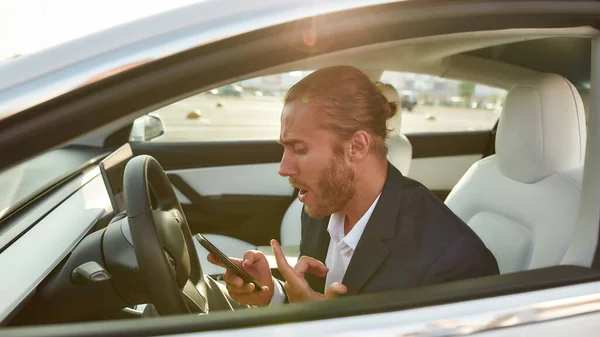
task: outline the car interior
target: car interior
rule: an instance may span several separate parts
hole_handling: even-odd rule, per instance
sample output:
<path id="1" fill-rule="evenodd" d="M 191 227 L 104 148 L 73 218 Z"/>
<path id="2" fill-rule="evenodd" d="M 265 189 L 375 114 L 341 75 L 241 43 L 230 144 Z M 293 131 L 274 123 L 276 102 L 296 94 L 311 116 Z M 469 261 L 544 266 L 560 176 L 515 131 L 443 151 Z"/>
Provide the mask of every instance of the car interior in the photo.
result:
<path id="1" fill-rule="evenodd" d="M 585 86 L 578 89 L 562 75 L 532 70 L 531 60 L 523 59 L 515 64 L 471 56 L 476 52 L 483 55 L 485 50 L 502 48 L 502 55 L 513 55 L 518 48 L 543 49 L 544 53 L 570 45 L 583 54 L 582 49 L 589 50 L 587 38 L 546 37 L 534 34 L 526 37 L 512 35 L 517 42 L 510 42 L 512 32 L 487 32 L 474 34 L 463 34 L 438 40 L 431 38 L 410 43 L 403 41 L 385 45 L 375 50 L 372 46 L 306 61 L 270 71 L 271 73 L 285 70 L 310 69 L 341 63 L 360 66 L 378 82 L 382 69 L 368 69 L 370 56 L 375 67 L 432 74 L 449 73 L 458 78 L 481 81 L 509 90 L 498 128 L 486 132 L 488 137 L 476 138 L 481 132 L 447 133 L 422 135 L 393 133 L 388 141 L 389 151 L 388 159 L 406 175 L 420 181 L 444 198 L 448 206 L 474 229 L 496 255 L 502 272 L 512 272 L 558 265 L 570 250 L 569 261 L 589 264 L 595 241 L 573 248 L 569 239 L 574 232 L 595 239 L 597 231 L 595 224 L 577 223 L 586 138 L 585 113 L 582 97 L 588 98 Z M 216 232 L 204 232 L 206 237 L 231 256 L 242 256 L 246 250 L 257 249 L 272 255 L 267 239 L 251 241 L 239 231 L 228 233 L 219 228 Z M 295 198 L 285 211 L 279 226 L 279 237 L 288 254 L 288 260 L 294 261 L 299 252 L 301 203 Z M 177 175 L 175 188 L 197 184 L 196 190 L 202 190 L 201 180 L 219 180 L 200 169 L 169 172 L 172 176 Z M 214 274 L 223 273 L 223 268 L 210 264 L 206 259 L 207 251 L 197 246 L 204 269 Z M 393 100 L 399 101 L 398 91 L 387 87 L 385 94 Z M 539 92 L 541 101 L 527 101 L 532 92 Z M 438 167 L 455 168 L 458 172 L 435 172 Z M 545 127 L 557 129 L 542 129 L 535 133 L 541 119 Z M 490 140 L 496 144 L 491 151 L 486 153 Z M 416 54 L 426 57 L 408 59 L 407 55 Z M 432 155 L 418 153 L 429 150 L 439 152 Z M 459 50 L 463 53 L 448 54 L 448 50 Z M 537 200 L 537 204 L 523 202 L 523 200 Z M 572 32 L 582 32 L 586 29 L 575 28 Z M 478 64 L 477 73 L 473 72 L 473 64 Z M 538 226 L 548 227 L 552 230 L 540 230 Z M 546 135 L 553 135 L 549 141 L 545 139 Z M 413 137 L 416 143 L 413 157 Z M 270 174 L 276 175 L 276 165 Z M 223 177 L 233 175 L 223 171 Z M 477 145 L 475 152 L 468 148 Z M 582 66 L 581 71 L 590 70 Z"/>
<path id="2" fill-rule="evenodd" d="M 283 150 L 276 140 L 208 142 L 128 142 L 133 118 L 156 111 L 182 99 L 224 85 L 259 76 L 345 64 L 358 67 L 377 83 L 385 70 L 417 73 L 479 83 L 509 91 L 495 128 L 488 130 L 404 134 L 395 129 L 388 141 L 390 162 L 404 174 L 426 185 L 481 237 L 499 263 L 501 275 L 382 294 L 373 294 L 322 303 L 305 303 L 283 308 L 270 308 L 235 311 L 255 325 L 316 319 L 326 312 L 329 318 L 428 306 L 435 304 L 516 293 L 600 280 L 600 271 L 596 271 L 600 197 L 596 167 L 597 156 L 591 154 L 587 119 L 592 57 L 591 38 L 599 32 L 588 26 L 565 28 L 532 28 L 489 30 L 393 40 L 304 57 L 297 60 L 246 72 L 243 76 L 230 77 L 171 96 L 128 119 L 117 121 L 60 149 L 92 175 L 66 179 L 81 188 L 79 193 L 100 193 L 92 200 L 104 211 L 98 216 L 71 215 L 65 226 L 83 220 L 93 223 L 84 237 L 73 238 L 72 250 L 48 274 L 2 325 L 18 327 L 46 324 L 155 317 L 151 302 L 162 315 L 211 312 L 201 329 L 223 329 L 231 325 L 227 308 L 218 311 L 220 301 L 210 294 L 215 285 L 204 281 L 202 275 L 212 275 L 218 281 L 223 269 L 207 262 L 207 252 L 192 236 L 201 233 L 228 255 L 238 257 L 251 248 L 270 254 L 269 239 L 279 239 L 291 264 L 298 256 L 301 204 L 295 197 L 297 193 L 277 171 Z M 115 210 L 103 181 L 99 176 L 99 162 L 124 145 L 130 146 L 133 158 L 122 173 L 126 210 Z M 26 215 L 16 211 L 0 223 L 0 253 L 19 239 L 24 229 L 18 226 Z M 147 330 L 157 334 L 163 329 L 185 329 L 195 322 L 159 320 Z M 24 207 L 32 209 L 57 193 L 49 191 Z M 400 101 L 399 91 L 387 86 L 384 93 L 388 100 Z M 61 217 L 59 207 L 50 216 Z M 163 245 L 170 253 L 165 259 Z"/>

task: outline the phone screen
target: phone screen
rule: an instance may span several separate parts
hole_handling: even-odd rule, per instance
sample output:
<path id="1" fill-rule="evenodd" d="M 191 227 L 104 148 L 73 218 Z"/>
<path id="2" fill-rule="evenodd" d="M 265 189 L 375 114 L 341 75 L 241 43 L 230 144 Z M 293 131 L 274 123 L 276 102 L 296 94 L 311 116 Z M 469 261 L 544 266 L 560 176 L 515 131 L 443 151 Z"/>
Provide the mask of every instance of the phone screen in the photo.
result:
<path id="1" fill-rule="evenodd" d="M 205 237 L 197 233 L 195 237 L 201 245 L 216 257 L 224 264 L 226 265 L 228 269 L 234 272 L 235 274 L 243 279 L 245 283 L 253 283 L 255 287 L 254 286 L 254 291 L 257 292 L 261 290 L 261 286 L 248 274 L 234 263 L 228 257 L 209 241 Z"/>

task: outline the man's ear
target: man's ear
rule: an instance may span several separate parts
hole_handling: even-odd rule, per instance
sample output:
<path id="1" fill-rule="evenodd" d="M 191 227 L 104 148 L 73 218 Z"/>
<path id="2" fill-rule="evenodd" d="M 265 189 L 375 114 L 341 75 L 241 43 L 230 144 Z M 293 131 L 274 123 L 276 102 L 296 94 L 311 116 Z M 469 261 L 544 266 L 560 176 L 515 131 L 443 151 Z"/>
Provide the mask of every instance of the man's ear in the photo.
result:
<path id="1" fill-rule="evenodd" d="M 355 133 L 350 139 L 349 156 L 351 161 L 359 161 L 365 158 L 369 153 L 370 148 L 372 145 L 373 140 L 371 135 L 365 131 L 360 130 Z"/>

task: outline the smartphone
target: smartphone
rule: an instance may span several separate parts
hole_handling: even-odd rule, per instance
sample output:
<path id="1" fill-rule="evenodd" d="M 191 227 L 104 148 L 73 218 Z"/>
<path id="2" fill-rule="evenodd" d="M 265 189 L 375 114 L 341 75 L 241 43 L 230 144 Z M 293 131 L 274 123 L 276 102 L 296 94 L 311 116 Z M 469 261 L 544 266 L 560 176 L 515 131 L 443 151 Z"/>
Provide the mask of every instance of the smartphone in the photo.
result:
<path id="1" fill-rule="evenodd" d="M 211 253 L 229 269 L 233 272 L 238 276 L 243 279 L 245 283 L 250 283 L 254 284 L 254 291 L 258 293 L 261 289 L 261 286 L 247 273 L 239 267 L 232 261 L 221 251 L 209 241 L 201 234 L 196 234 L 195 237 L 198 242 L 206 249 Z"/>

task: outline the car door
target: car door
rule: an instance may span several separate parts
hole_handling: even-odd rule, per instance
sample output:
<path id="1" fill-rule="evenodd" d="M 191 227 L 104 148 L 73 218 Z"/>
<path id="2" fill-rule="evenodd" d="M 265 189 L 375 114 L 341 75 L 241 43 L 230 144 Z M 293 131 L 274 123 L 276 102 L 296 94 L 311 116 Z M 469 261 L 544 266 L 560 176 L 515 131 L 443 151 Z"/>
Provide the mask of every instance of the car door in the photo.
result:
<path id="1" fill-rule="evenodd" d="M 268 245 L 270 238 L 280 238 L 280 227 L 284 214 L 294 198 L 295 192 L 286 179 L 278 175 L 278 166 L 284 150 L 277 142 L 279 135 L 279 119 L 286 91 L 311 71 L 293 71 L 257 77 L 216 88 L 187 98 L 164 107 L 151 113 L 161 119 L 165 133 L 153 139 L 143 140 L 137 137 L 131 139 L 135 154 L 148 154 L 158 159 L 168 174 L 176 190 L 194 232 L 221 234 L 237 238 L 257 246 Z M 398 101 L 401 115 L 389 121 L 392 133 L 399 132 L 405 133 L 412 145 L 413 158 L 408 176 L 423 183 L 443 199 L 472 164 L 493 151 L 493 128 L 497 121 L 505 90 L 470 83 L 454 81 L 425 75 L 383 71 L 378 80 L 392 85 L 403 95 L 409 88 L 416 100 L 408 107 Z M 426 90 L 415 91 L 420 86 Z"/>

